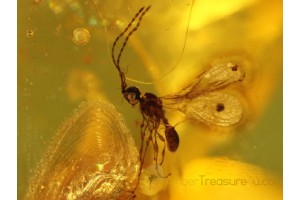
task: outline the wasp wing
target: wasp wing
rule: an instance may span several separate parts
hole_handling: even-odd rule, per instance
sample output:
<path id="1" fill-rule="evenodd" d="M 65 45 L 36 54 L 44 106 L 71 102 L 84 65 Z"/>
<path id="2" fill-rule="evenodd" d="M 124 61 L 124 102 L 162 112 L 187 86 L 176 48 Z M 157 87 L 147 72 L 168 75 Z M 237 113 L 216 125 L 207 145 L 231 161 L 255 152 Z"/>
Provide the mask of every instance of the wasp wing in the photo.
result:
<path id="1" fill-rule="evenodd" d="M 243 113 L 243 107 L 241 102 L 238 97 L 228 93 L 220 92 L 211 92 L 205 94 L 181 103 L 178 108 L 181 112 L 185 114 L 187 118 L 197 123 L 203 123 L 209 126 L 229 126 L 233 125 L 237 123 L 241 120 Z"/>
<path id="2" fill-rule="evenodd" d="M 219 126 L 229 126 L 239 122 L 242 116 L 242 105 L 238 97 L 228 93 L 224 93 L 223 89 L 233 84 L 242 81 L 245 77 L 245 73 L 242 66 L 239 62 L 225 61 L 214 63 L 205 71 L 199 75 L 187 86 L 175 94 L 167 95 L 161 98 L 164 102 L 164 107 L 179 110 L 183 113 L 190 119 L 194 121 L 203 123 L 210 126 L 212 125 Z"/>
<path id="3" fill-rule="evenodd" d="M 181 90 L 177 95 L 182 96 L 186 97 L 184 98 L 192 99 L 204 93 L 224 88 L 230 85 L 231 84 L 242 81 L 245 77 L 245 73 L 242 67 L 242 66 L 236 64 L 232 62 L 226 62 L 222 63 L 217 63 L 213 65 L 194 79 L 192 83 L 191 83 L 186 87 Z"/>

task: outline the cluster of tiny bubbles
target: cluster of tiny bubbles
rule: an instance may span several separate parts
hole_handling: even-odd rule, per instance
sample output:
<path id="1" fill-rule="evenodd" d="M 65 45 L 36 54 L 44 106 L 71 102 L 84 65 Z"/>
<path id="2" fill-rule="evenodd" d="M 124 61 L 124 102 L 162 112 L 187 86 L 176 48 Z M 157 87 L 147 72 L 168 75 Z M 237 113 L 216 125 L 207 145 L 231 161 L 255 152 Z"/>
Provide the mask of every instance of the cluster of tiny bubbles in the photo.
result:
<path id="1" fill-rule="evenodd" d="M 53 139 L 46 153 L 35 170 L 34 175 L 30 181 L 28 190 L 25 199 L 30 200 L 71 200 L 94 199 L 108 200 L 109 199 L 116 199 L 125 195 L 136 187 L 139 167 L 138 151 L 121 115 L 111 103 L 99 99 L 82 104 L 61 127 Z"/>
<path id="2" fill-rule="evenodd" d="M 49 7 L 55 14 L 59 14 L 63 12 L 64 8 L 64 4 L 63 1 L 59 3 L 57 3 L 57 2 L 53 0 L 49 0 Z"/>
<path id="3" fill-rule="evenodd" d="M 37 5 L 43 2 L 45 0 L 33 0 L 33 2 L 36 6 Z"/>
<path id="4" fill-rule="evenodd" d="M 80 2 L 79 4 L 78 0 L 71 0 L 73 1 L 67 0 L 49 0 L 48 5 L 51 10 L 56 14 L 60 14 L 64 12 L 66 8 L 70 7 L 72 10 L 78 12 L 79 16 L 80 15 L 82 14 L 81 9 Z"/>
<path id="5" fill-rule="evenodd" d="M 140 180 L 140 188 L 143 194 L 147 195 L 148 196 L 153 196 L 155 195 L 163 189 L 166 184 L 167 180 L 168 179 L 164 177 L 165 175 L 163 168 L 159 165 L 157 165 L 153 164 L 144 169 L 143 169 Z"/>
<path id="6" fill-rule="evenodd" d="M 76 28 L 73 32 L 73 37 L 72 39 L 74 43 L 78 46 L 82 46 L 87 44 L 89 42 L 90 38 L 90 34 L 88 30 L 84 28 Z"/>

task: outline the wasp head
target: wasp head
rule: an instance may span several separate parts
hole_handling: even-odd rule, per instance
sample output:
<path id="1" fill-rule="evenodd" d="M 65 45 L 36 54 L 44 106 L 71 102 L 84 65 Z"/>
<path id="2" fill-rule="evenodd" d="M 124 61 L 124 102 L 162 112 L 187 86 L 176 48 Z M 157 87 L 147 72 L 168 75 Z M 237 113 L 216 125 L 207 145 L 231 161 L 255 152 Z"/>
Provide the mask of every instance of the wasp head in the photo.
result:
<path id="1" fill-rule="evenodd" d="M 126 88 L 123 92 L 123 94 L 125 98 L 128 102 L 130 104 L 134 106 L 135 105 L 138 103 L 141 97 L 141 93 L 139 89 L 137 87 L 133 86 Z"/>

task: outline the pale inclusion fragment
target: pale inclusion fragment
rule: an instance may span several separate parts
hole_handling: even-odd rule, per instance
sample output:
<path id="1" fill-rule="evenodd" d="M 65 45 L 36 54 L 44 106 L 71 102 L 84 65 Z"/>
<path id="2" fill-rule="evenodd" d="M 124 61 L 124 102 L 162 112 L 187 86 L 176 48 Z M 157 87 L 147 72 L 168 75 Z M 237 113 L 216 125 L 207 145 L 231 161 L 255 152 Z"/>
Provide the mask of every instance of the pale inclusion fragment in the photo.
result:
<path id="1" fill-rule="evenodd" d="M 144 169 L 143 169 L 140 180 L 140 188 L 143 194 L 149 196 L 153 196 L 160 192 L 167 184 L 168 177 L 166 177 L 163 169 L 162 166 L 153 164 L 148 167 Z"/>
<path id="2" fill-rule="evenodd" d="M 36 169 L 35 174 L 31 180 L 26 199 L 35 200 L 59 200 L 100 199 L 115 199 L 127 192 L 132 191 L 137 182 L 137 176 L 139 169 L 138 151 L 121 115 L 117 111 L 113 105 L 98 99 L 97 102 L 83 103 L 77 111 L 62 125 L 40 163 Z"/>

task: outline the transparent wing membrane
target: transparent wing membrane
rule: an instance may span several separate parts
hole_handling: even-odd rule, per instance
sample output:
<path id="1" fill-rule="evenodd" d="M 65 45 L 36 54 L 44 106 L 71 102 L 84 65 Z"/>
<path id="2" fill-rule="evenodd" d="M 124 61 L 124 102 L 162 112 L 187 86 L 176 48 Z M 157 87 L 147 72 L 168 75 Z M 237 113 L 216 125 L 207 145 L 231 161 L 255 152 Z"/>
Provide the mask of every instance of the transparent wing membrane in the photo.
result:
<path id="1" fill-rule="evenodd" d="M 208 68 L 193 79 L 189 84 L 179 91 L 175 93 L 161 97 L 166 108 L 175 109 L 185 114 L 187 118 L 197 123 L 204 124 L 208 126 L 230 126 L 238 123 L 241 119 L 243 114 L 244 108 L 243 100 L 240 95 L 234 95 L 227 92 L 228 88 L 232 85 L 237 85 L 242 83 L 246 76 L 245 68 L 247 68 L 246 64 L 239 62 L 235 59 L 221 59 L 212 63 Z"/>
<path id="2" fill-rule="evenodd" d="M 243 113 L 243 108 L 241 103 L 239 99 L 231 94 L 219 92 L 212 92 L 210 93 L 204 94 L 197 97 L 186 102 L 179 107 L 179 110 L 185 114 L 187 118 L 198 123 L 203 123 L 209 126 L 229 126 L 233 125 L 237 123 L 241 120 Z"/>

